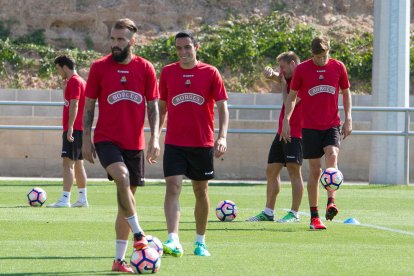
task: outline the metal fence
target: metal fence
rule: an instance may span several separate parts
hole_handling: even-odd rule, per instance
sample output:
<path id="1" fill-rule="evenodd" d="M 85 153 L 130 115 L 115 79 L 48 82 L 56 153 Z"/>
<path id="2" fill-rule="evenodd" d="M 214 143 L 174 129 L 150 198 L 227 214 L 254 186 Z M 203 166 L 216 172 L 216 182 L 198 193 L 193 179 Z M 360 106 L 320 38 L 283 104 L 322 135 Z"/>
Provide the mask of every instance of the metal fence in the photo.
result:
<path id="1" fill-rule="evenodd" d="M 409 184 L 409 148 L 410 136 L 414 136 L 414 131 L 410 131 L 410 113 L 414 112 L 414 108 L 394 107 L 376 107 L 354 106 L 351 111 L 364 112 L 404 112 L 405 118 L 404 130 L 400 131 L 369 130 L 353 130 L 352 135 L 369 135 L 392 136 L 400 136 L 404 137 L 404 166 L 405 184 Z M 28 125 L 0 125 L 0 130 L 62 130 L 62 126 Z M 0 106 L 4 105 L 33 106 L 63 106 L 63 102 L 51 102 L 29 101 L 0 101 Z M 243 110 L 247 109 L 252 110 L 280 110 L 282 106 L 272 105 L 235 105 L 229 104 L 228 109 Z M 275 134 L 275 129 L 229 129 L 227 133 L 254 134 Z M 149 128 L 145 128 L 144 131 L 149 132 Z M 342 106 L 339 110 L 343 110 Z"/>

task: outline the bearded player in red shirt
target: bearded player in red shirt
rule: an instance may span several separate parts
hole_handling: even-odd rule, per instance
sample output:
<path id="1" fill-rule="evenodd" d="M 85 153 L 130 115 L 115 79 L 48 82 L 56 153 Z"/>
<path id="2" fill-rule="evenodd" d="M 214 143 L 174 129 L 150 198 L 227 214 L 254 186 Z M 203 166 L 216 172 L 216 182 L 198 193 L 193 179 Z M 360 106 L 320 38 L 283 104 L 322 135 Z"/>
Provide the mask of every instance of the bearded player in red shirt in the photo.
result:
<path id="1" fill-rule="evenodd" d="M 183 256 L 183 250 L 178 237 L 180 214 L 179 199 L 184 175 L 191 179 L 196 200 L 194 213 L 196 224 L 196 233 L 194 249 L 194 254 L 198 256 L 211 256 L 205 244 L 205 235 L 208 219 L 209 204 L 208 191 L 208 180 L 214 178 L 213 155 L 218 158 L 224 154 L 227 147 L 226 138 L 228 123 L 227 94 L 221 76 L 216 68 L 197 60 L 196 55 L 199 45 L 191 32 L 180 32 L 175 37 L 176 52 L 180 61 L 165 66 L 161 73 L 159 86 L 160 90 L 160 131 L 165 120 L 168 110 L 167 130 L 165 140 L 165 149 L 163 158 L 164 174 L 166 182 L 166 191 L 164 207 L 168 230 L 168 239 L 163 245 L 164 253 L 179 257 Z M 219 130 L 218 137 L 214 142 L 214 103 L 216 103 L 219 115 Z"/>
<path id="2" fill-rule="evenodd" d="M 159 124 L 158 101 L 159 96 L 155 71 L 151 63 L 143 58 L 132 54 L 131 50 L 135 43 L 135 35 L 137 29 L 133 21 L 127 18 L 116 21 L 111 30 L 111 54 L 99 59 L 92 64 L 86 88 L 86 100 L 84 116 L 83 157 L 93 164 L 97 154 L 102 165 L 107 170 L 109 180 L 114 180 L 117 187 L 118 212 L 115 224 L 116 236 L 116 252 L 112 270 L 122 272 L 133 273 L 132 269 L 126 264 L 125 257 L 130 229 L 134 236 L 134 249 L 139 250 L 145 248 L 148 243 L 138 221 L 134 196 L 137 186 L 144 186 L 144 122 L 146 108 L 148 113 L 148 117 L 151 133 L 146 158 L 149 163 L 155 163 L 160 152 L 158 128 Z M 91 130 L 94 114 L 96 99 L 99 103 L 99 115 L 94 135 L 94 145 L 91 139 Z"/>
<path id="3" fill-rule="evenodd" d="M 291 82 L 291 89 L 286 99 L 285 106 L 285 116 L 283 124 L 282 137 L 286 142 L 291 140 L 289 123 L 296 101 L 296 96 L 302 100 L 303 126 L 302 132 L 304 157 L 309 163 L 309 176 L 307 186 L 311 217 L 310 228 L 317 230 L 327 228 L 320 219 L 318 211 L 318 180 L 322 170 L 322 156 L 325 156 L 325 167 L 337 167 L 337 163 L 341 137 L 344 139 L 352 133 L 352 119 L 351 112 L 352 102 L 349 82 L 346 69 L 343 63 L 329 57 L 330 41 L 325 35 L 314 38 L 311 45 L 313 57 L 297 66 Z M 328 191 L 328 200 L 325 218 L 331 220 L 337 215 L 338 209 L 334 201 L 336 191 Z M 338 112 L 338 100 L 340 91 L 342 92 L 345 117 L 345 120 L 340 130 L 340 118 Z"/>

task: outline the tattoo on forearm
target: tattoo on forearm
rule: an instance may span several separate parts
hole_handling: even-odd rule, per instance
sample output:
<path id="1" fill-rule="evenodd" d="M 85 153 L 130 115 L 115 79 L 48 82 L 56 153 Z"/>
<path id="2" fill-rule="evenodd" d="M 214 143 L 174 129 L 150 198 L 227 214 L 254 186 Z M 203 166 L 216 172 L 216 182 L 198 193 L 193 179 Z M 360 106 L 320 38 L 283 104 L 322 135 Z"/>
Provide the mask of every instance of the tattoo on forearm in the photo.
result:
<path id="1" fill-rule="evenodd" d="M 159 114 L 158 105 L 156 100 L 150 102 L 149 101 L 147 106 L 148 110 L 148 118 L 151 131 L 151 135 L 158 134 L 159 122 Z"/>

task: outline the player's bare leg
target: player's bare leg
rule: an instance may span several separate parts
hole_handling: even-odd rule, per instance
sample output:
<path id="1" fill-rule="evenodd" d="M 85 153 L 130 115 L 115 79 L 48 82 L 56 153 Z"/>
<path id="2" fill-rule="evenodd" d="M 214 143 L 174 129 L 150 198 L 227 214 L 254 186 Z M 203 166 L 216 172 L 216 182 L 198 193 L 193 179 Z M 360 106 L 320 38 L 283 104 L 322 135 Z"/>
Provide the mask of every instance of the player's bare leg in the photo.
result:
<path id="1" fill-rule="evenodd" d="M 247 219 L 246 221 L 254 222 L 257 221 L 274 221 L 274 211 L 277 197 L 281 189 L 280 173 L 284 166 L 283 164 L 279 163 L 271 163 L 267 165 L 266 170 L 267 185 L 266 186 L 266 202 L 265 209 L 258 214 L 254 216 Z"/>
<path id="2" fill-rule="evenodd" d="M 324 148 L 325 156 L 325 163 L 327 168 L 331 167 L 336 168 L 337 168 L 337 163 L 339 152 L 339 148 L 334 146 L 328 146 Z M 325 217 L 327 220 L 331 220 L 337 215 L 339 211 L 335 203 L 335 191 L 327 191 L 328 196 L 328 200 L 327 204 Z"/>
<path id="3" fill-rule="evenodd" d="M 135 208 L 135 198 L 130 188 L 129 172 L 126 166 L 123 162 L 117 162 L 109 165 L 106 169 L 113 179 L 116 184 L 117 188 L 117 192 L 118 212 L 124 215 L 127 219 L 129 225 L 131 229 L 134 234 L 134 248 L 138 250 L 146 247 L 148 243 L 144 237 L 143 230 L 139 224 L 138 219 Z"/>
<path id="4" fill-rule="evenodd" d="M 326 229 L 326 226 L 322 222 L 319 217 L 318 208 L 318 197 L 319 193 L 318 186 L 318 182 L 322 169 L 321 158 L 314 159 L 308 159 L 309 167 L 309 175 L 308 179 L 307 188 L 309 204 L 311 212 L 311 221 L 310 228 L 315 230 L 322 229 Z"/>
<path id="5" fill-rule="evenodd" d="M 193 179 L 192 184 L 195 197 L 195 207 L 194 214 L 196 222 L 196 239 L 194 253 L 199 256 L 211 256 L 207 249 L 205 242 L 205 234 L 207 226 L 208 220 L 208 216 L 210 205 L 208 194 L 208 180 L 202 181 L 194 181 Z"/>
<path id="6" fill-rule="evenodd" d="M 87 178 L 86 172 L 85 172 L 83 160 L 76 160 L 74 166 L 74 170 L 78 191 L 78 199 L 75 203 L 70 206 L 72 207 L 89 207 L 87 196 L 86 186 Z"/>
<path id="7" fill-rule="evenodd" d="M 300 221 L 298 213 L 302 198 L 303 194 L 304 186 L 302 177 L 301 172 L 301 165 L 294 163 L 287 163 L 287 169 L 291 180 L 292 190 L 292 197 L 291 210 L 282 218 L 277 221 L 281 223 L 296 222 Z"/>
<path id="8" fill-rule="evenodd" d="M 166 182 L 166 190 L 164 204 L 164 211 L 166 219 L 167 225 L 168 235 L 168 239 L 163 245 L 163 249 L 166 254 L 169 254 L 180 258 L 183 254 L 183 250 L 181 245 L 179 241 L 178 233 L 179 229 L 180 213 L 179 197 L 181 192 L 183 177 L 182 175 L 177 175 L 175 176 L 170 176 L 165 178 Z"/>
<path id="9" fill-rule="evenodd" d="M 74 164 L 75 162 L 69 158 L 65 157 L 64 156 L 62 164 L 63 168 L 63 189 L 62 194 L 59 200 L 52 204 L 47 205 L 46 207 L 55 208 L 61 208 L 70 207 L 70 199 L 71 191 L 74 181 L 75 176 L 74 175 Z"/>

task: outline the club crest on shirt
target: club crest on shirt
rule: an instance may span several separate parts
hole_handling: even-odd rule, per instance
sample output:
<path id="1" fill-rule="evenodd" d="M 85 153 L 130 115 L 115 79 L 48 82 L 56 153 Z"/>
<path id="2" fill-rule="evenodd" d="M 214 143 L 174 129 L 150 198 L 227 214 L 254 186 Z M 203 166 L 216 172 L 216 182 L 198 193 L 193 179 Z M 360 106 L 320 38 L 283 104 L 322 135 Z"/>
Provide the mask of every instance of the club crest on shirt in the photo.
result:
<path id="1" fill-rule="evenodd" d="M 121 83 L 123 84 L 127 82 L 127 80 L 125 76 L 122 76 L 120 80 Z"/>
<path id="2" fill-rule="evenodd" d="M 328 85 L 318 85 L 308 90 L 308 94 L 311 96 L 313 96 L 317 94 L 322 93 L 335 94 L 336 90 L 335 87 Z"/>
<path id="3" fill-rule="evenodd" d="M 188 78 L 185 82 L 185 86 L 189 87 L 191 84 L 191 82 Z"/>
<path id="4" fill-rule="evenodd" d="M 201 105 L 204 103 L 204 99 L 202 96 L 192 93 L 183 93 L 173 97 L 172 102 L 173 105 L 176 106 L 182 103 L 189 102 L 195 103 L 199 105 Z"/>
<path id="5" fill-rule="evenodd" d="M 69 106 L 69 101 L 65 99 L 64 100 L 64 106 L 67 107 Z"/>
<path id="6" fill-rule="evenodd" d="M 143 99 L 141 95 L 138 93 L 133 91 L 125 90 L 122 90 L 111 93 L 112 94 L 108 95 L 107 100 L 109 104 L 114 104 L 120 101 L 127 100 L 127 101 L 131 101 L 137 104 L 138 104 L 142 103 Z"/>
<path id="7" fill-rule="evenodd" d="M 324 78 L 324 75 L 321 74 L 319 77 L 319 79 L 321 82 Z"/>

